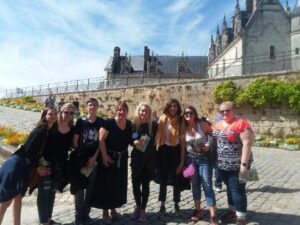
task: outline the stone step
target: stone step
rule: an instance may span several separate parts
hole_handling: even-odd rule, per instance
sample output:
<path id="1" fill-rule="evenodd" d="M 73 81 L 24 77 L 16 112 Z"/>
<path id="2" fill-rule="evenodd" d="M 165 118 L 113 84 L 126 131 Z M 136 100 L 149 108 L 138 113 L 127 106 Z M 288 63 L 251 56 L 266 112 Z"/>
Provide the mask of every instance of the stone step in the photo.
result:
<path id="1" fill-rule="evenodd" d="M 0 144 L 0 165 L 2 165 L 5 160 L 17 150 L 17 148 L 12 146 L 1 143 Z"/>

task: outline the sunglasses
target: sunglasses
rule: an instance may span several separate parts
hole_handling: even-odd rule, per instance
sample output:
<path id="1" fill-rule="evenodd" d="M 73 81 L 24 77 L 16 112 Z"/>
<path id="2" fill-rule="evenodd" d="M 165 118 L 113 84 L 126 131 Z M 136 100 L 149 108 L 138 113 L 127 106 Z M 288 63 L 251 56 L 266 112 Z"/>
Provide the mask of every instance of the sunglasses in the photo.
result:
<path id="1" fill-rule="evenodd" d="M 64 114 L 69 115 L 74 115 L 74 112 L 63 111 Z"/>
<path id="2" fill-rule="evenodd" d="M 218 111 L 220 112 L 220 114 L 228 113 L 232 110 L 228 109 L 226 110 L 222 110 Z"/>
<path id="3" fill-rule="evenodd" d="M 183 114 L 186 116 L 190 116 L 194 115 L 194 113 L 189 111 L 188 111 Z"/>

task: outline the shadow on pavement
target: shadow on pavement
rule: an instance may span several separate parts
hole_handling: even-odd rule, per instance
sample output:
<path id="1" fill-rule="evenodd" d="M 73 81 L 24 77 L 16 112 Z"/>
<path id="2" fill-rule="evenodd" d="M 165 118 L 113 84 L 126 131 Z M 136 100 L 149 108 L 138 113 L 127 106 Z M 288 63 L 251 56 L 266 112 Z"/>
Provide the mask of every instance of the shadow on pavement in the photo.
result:
<path id="1" fill-rule="evenodd" d="M 293 193 L 300 192 L 300 189 L 283 188 L 281 187 L 275 187 L 267 185 L 259 188 L 247 188 L 247 193 L 255 192 L 272 193 Z"/>

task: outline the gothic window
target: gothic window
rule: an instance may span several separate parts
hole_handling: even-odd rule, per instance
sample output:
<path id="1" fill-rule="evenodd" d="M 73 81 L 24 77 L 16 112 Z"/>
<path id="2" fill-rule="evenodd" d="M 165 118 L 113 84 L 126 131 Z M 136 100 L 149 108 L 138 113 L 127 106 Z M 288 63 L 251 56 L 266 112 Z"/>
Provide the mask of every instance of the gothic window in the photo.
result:
<path id="1" fill-rule="evenodd" d="M 299 53 L 299 48 L 296 48 L 295 50 L 295 54 L 298 55 Z"/>
<path id="2" fill-rule="evenodd" d="M 223 59 L 223 74 L 225 77 L 225 59 Z"/>
<path id="3" fill-rule="evenodd" d="M 178 64 L 178 69 L 177 67 L 178 73 L 180 73 L 186 72 L 186 63 L 184 61 L 180 61 Z"/>
<path id="4" fill-rule="evenodd" d="M 156 71 L 156 67 L 155 63 L 151 63 L 149 67 L 149 72 L 151 73 L 155 73 Z"/>
<path id="5" fill-rule="evenodd" d="M 216 64 L 216 77 L 218 74 L 218 64 Z"/>
<path id="6" fill-rule="evenodd" d="M 237 61 L 238 55 L 238 48 L 236 46 L 235 53 L 235 58 Z"/>
<path id="7" fill-rule="evenodd" d="M 129 63 L 126 61 L 123 63 L 123 73 L 126 74 L 131 72 L 131 68 Z"/>
<path id="8" fill-rule="evenodd" d="M 270 46 L 270 59 L 275 59 L 275 46 Z"/>

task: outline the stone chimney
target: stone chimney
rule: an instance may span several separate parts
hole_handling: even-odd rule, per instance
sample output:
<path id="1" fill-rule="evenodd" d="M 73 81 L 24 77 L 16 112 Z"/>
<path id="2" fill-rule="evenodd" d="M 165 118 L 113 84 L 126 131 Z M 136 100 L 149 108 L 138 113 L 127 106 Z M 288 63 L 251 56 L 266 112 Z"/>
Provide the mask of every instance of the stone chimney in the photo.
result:
<path id="1" fill-rule="evenodd" d="M 114 49 L 114 56 L 113 54 L 114 59 L 120 57 L 120 51 L 121 51 L 119 47 L 116 46 Z"/>
<path id="2" fill-rule="evenodd" d="M 144 46 L 144 72 L 147 72 L 147 62 L 149 61 L 150 57 L 150 48 L 149 50 L 148 46 Z"/>
<path id="3" fill-rule="evenodd" d="M 246 11 L 251 14 L 252 14 L 253 10 L 253 0 L 246 0 Z"/>

